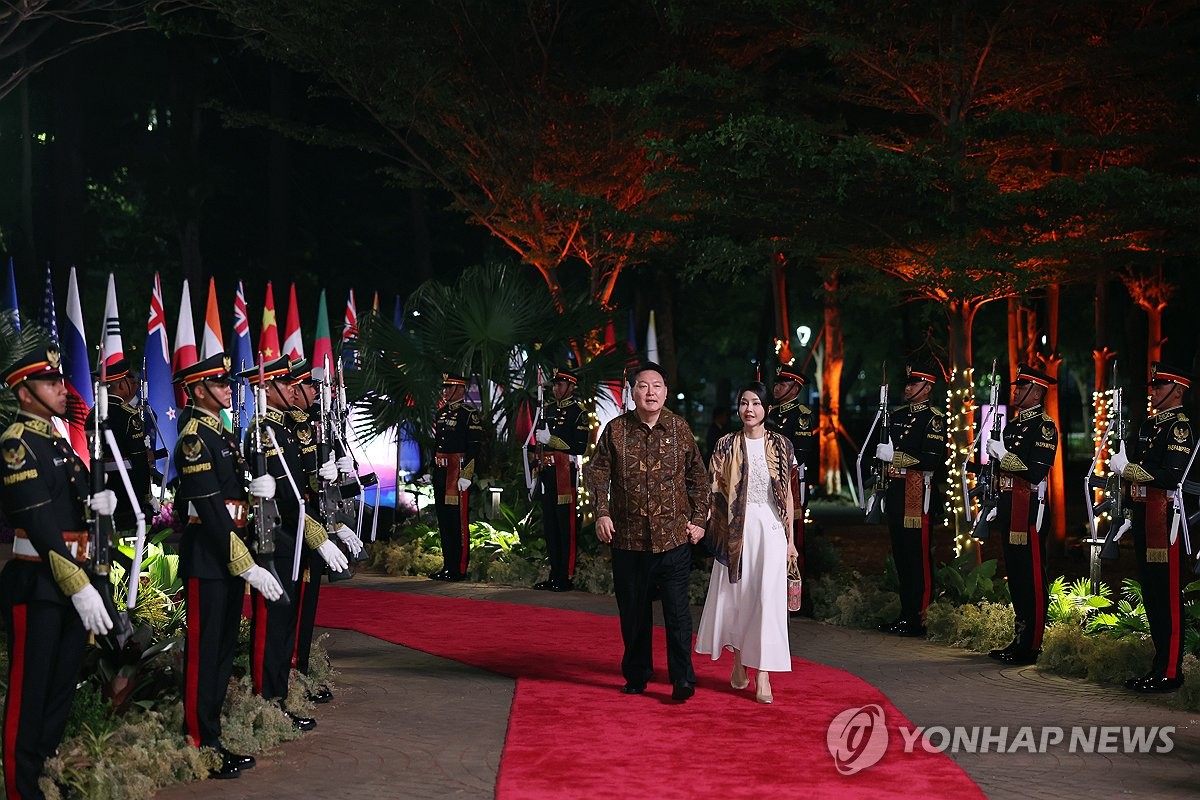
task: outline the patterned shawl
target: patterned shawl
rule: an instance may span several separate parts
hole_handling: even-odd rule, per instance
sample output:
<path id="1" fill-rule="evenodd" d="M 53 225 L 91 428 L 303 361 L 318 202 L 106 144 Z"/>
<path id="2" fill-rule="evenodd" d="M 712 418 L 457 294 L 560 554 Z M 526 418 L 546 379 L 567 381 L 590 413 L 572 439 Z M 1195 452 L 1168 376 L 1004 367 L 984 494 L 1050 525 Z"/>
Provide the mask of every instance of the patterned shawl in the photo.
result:
<path id="1" fill-rule="evenodd" d="M 711 493 L 710 517 L 706 530 L 705 543 L 718 561 L 728 567 L 730 583 L 735 583 L 740 579 L 742 546 L 747 507 L 748 476 L 745 437 L 739 432 L 726 435 L 719 440 L 714 449 L 710 463 Z M 771 497 L 787 532 L 791 531 L 794 498 L 791 493 L 791 466 L 794 458 L 792 445 L 786 437 L 774 432 L 766 431 L 765 449 L 771 489 Z"/>

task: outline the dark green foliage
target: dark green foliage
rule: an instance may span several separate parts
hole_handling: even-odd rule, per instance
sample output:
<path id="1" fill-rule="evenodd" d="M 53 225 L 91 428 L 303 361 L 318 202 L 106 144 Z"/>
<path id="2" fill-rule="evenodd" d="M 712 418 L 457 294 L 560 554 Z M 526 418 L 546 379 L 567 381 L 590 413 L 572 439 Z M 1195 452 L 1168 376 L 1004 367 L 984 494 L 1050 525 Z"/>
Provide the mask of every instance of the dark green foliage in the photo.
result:
<path id="1" fill-rule="evenodd" d="M 965 549 L 950 564 L 940 564 L 935 571 L 935 584 L 939 590 L 938 597 L 943 598 L 956 605 L 965 605 L 986 601 L 996 603 L 1009 603 L 1009 595 L 1007 581 L 995 580 L 997 562 L 994 558 L 977 564 L 975 552 Z"/>

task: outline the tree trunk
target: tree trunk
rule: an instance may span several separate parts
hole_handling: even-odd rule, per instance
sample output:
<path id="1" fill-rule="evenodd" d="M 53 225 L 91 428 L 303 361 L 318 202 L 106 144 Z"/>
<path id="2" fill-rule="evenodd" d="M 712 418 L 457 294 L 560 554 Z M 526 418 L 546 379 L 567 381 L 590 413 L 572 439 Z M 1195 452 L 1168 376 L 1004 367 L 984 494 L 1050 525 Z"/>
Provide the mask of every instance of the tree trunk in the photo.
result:
<path id="1" fill-rule="evenodd" d="M 772 286 L 773 290 L 776 333 L 775 337 L 779 347 L 778 354 L 779 363 L 790 364 L 793 359 L 788 311 L 788 298 L 785 271 L 786 260 L 781 254 L 777 257 L 773 277 Z"/>
<path id="2" fill-rule="evenodd" d="M 838 496 L 841 491 L 841 462 L 838 436 L 840 429 L 840 383 L 844 362 L 844 344 L 840 319 L 840 310 L 835 299 L 839 276 L 835 270 L 825 279 L 824 316 L 823 328 L 824 350 L 822 366 L 821 399 L 819 437 L 820 476 L 827 496 Z"/>
<path id="3" fill-rule="evenodd" d="M 967 523 L 961 493 L 961 465 L 971 452 L 974 441 L 974 383 L 972 373 L 972 329 L 977 306 L 968 300 L 952 300 L 945 307 L 948 324 L 950 382 L 949 387 L 949 407 L 947 411 L 947 442 L 950 461 L 948 472 L 948 485 L 943 523 L 952 527 L 955 532 L 956 551 L 973 546 L 970 527 Z M 931 515 L 935 506 L 931 500 Z"/>
<path id="4" fill-rule="evenodd" d="M 1152 305 L 1147 307 L 1148 321 L 1148 335 L 1147 350 L 1148 364 L 1160 361 L 1164 340 L 1162 334 L 1162 314 L 1166 303 Z"/>
<path id="5" fill-rule="evenodd" d="M 1053 385 L 1048 389 L 1045 399 L 1045 412 L 1058 423 L 1060 432 L 1059 453 L 1049 474 L 1048 501 L 1052 515 L 1052 529 L 1055 540 L 1061 546 L 1066 536 L 1066 502 L 1064 469 L 1066 457 L 1066 432 L 1061 416 L 1058 385 Z M 1046 326 L 1048 353 L 1043 359 L 1044 371 L 1057 381 L 1062 360 L 1057 347 L 1060 298 L 1060 286 L 1052 283 L 1047 289 L 1047 322 Z"/>

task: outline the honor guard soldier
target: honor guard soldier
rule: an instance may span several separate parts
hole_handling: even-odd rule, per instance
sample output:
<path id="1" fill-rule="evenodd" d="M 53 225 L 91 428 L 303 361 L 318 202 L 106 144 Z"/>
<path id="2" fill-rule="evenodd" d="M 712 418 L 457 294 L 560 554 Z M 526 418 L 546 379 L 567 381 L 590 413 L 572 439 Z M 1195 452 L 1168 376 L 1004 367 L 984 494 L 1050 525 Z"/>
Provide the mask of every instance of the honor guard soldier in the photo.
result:
<path id="1" fill-rule="evenodd" d="M 0 500 L 9 524 L 16 529 L 11 559 L 0 574 L 0 602 L 7 631 L 9 666 L 3 736 L 5 789 L 9 798 L 44 798 L 38 784 L 45 760 L 54 755 L 63 735 L 90 633 L 103 636 L 114 623 L 83 565 L 88 556 L 87 511 L 107 516 L 116 509 L 117 497 L 108 489 L 89 497 L 89 473 L 65 439 L 52 428 L 51 417 L 67 415 L 67 395 L 56 347 L 42 347 L 8 367 L 4 377 L 19 406 L 17 417 L 0 438 L 3 461 Z"/>
<path id="2" fill-rule="evenodd" d="M 138 380 L 123 357 L 108 360 L 105 371 L 105 379 L 108 390 L 108 426 L 117 442 L 123 464 L 147 521 L 152 520 L 158 503 L 151 490 L 151 471 L 153 451 L 141 410 L 134 408 L 131 403 L 138 393 Z M 117 508 L 113 515 L 113 525 L 119 536 L 136 528 L 136 514 L 122 481 L 117 463 L 107 441 L 101 441 L 107 486 L 117 496 Z M 85 424 L 89 437 L 95 432 L 95 407 L 89 411 Z M 94 470 L 101 465 L 93 465 Z"/>
<path id="3" fill-rule="evenodd" d="M 776 378 L 773 389 L 773 404 L 766 422 L 767 429 L 782 434 L 792 443 L 796 461 L 792 469 L 792 493 L 797 505 L 793 525 L 793 540 L 798 554 L 797 566 L 802 576 L 804 568 L 804 539 L 805 513 L 807 506 L 807 491 L 806 466 L 817 448 L 813 410 L 801 401 L 801 391 L 808 382 L 806 376 L 798 369 L 789 365 L 780 365 L 776 371 Z"/>
<path id="4" fill-rule="evenodd" d="M 432 482 L 444 561 L 443 569 L 429 576 L 436 580 L 461 581 L 467 576 L 469 554 L 468 509 L 469 488 L 473 481 L 476 459 L 480 449 L 482 426 L 478 411 L 464 402 L 467 381 L 460 375 L 444 374 L 441 404 L 435 419 L 435 450 Z"/>
<path id="5" fill-rule="evenodd" d="M 1183 480 L 1196 443 L 1190 420 L 1182 411 L 1183 394 L 1190 387 L 1192 376 L 1185 371 L 1156 362 L 1152 366 L 1148 389 L 1152 414 L 1139 428 L 1137 449 L 1131 458 L 1126 455 L 1123 443 L 1109 460 L 1110 469 L 1129 482 L 1133 533 L 1141 575 L 1143 601 L 1155 650 L 1151 671 L 1140 677 L 1128 679 L 1125 686 L 1141 692 L 1163 692 L 1178 689 L 1183 683 L 1182 663 L 1184 647 L 1183 587 L 1186 583 L 1184 559 L 1178 534 L 1180 521 L 1175 518 L 1174 495 Z"/>
<path id="6" fill-rule="evenodd" d="M 543 525 L 550 565 L 549 579 L 535 584 L 533 588 L 539 590 L 572 591 L 577 551 L 577 467 L 573 457 L 583 455 L 588 446 L 591 428 L 587 407 L 573 396 L 579 379 L 573 371 L 563 368 L 555 370 L 552 382 L 553 402 L 543 409 L 542 422 L 535 431 L 536 446 L 535 450 L 543 516 Z"/>
<path id="7" fill-rule="evenodd" d="M 344 572 L 349 567 L 346 557 L 329 538 L 323 525 L 307 513 L 301 503 L 309 483 L 304 468 L 301 439 L 293 432 L 291 414 L 294 396 L 289 357 L 283 356 L 261 366 L 255 366 L 237 373 L 238 377 L 247 379 L 253 389 L 261 386 L 265 406 L 251 425 L 262 423 L 261 439 L 267 472 L 284 489 L 275 495 L 281 525 L 275 530 L 273 564 L 284 593 L 290 599 L 297 597 L 296 582 L 292 579 L 297 535 L 302 538 L 301 545 L 320 558 L 314 561 L 310 554 L 310 566 L 328 564 L 335 572 Z M 265 699 L 276 702 L 297 729 L 307 731 L 317 726 L 314 719 L 297 715 L 287 709 L 288 683 L 295 648 L 299 609 L 295 602 L 274 604 L 262 593 L 252 591 L 251 648 L 251 676 L 254 691 Z M 248 460 L 253 458 L 256 436 L 246 435 L 243 452 Z M 317 469 L 337 473 L 331 460 Z"/>
<path id="8" fill-rule="evenodd" d="M 293 406 L 288 415 L 288 424 L 300 445 L 309 508 L 317 508 L 321 464 L 317 461 L 317 435 L 313 426 L 326 423 L 319 419 L 318 386 L 313 377 L 311 365 L 305 358 L 292 362 L 290 376 L 294 387 Z M 299 615 L 295 640 L 295 651 L 292 658 L 293 666 L 304 675 L 309 674 L 311 650 L 322 575 L 326 570 L 320 558 L 314 562 L 312 552 L 306 545 L 301 552 L 300 580 L 296 588 Z M 365 549 L 361 539 L 345 525 L 339 525 L 334 532 L 354 559 Z M 320 704 L 330 702 L 334 696 L 327 686 L 320 686 L 308 693 L 308 701 Z M 338 474 L 351 474 L 355 468 L 353 458 L 347 455 L 336 456 L 334 465 Z M 335 454 L 341 451 L 336 445 L 331 449 Z M 331 474 L 326 466 L 326 475 Z"/>
<path id="9" fill-rule="evenodd" d="M 177 507 L 187 509 L 187 523 L 180 542 L 179 568 L 186 592 L 186 637 L 184 657 L 184 734 L 194 746 L 214 748 L 222 759 L 219 767 L 209 772 L 212 778 L 233 778 L 256 763 L 252 757 L 229 752 L 221 743 L 221 711 L 232 671 L 246 583 L 272 600 L 280 597 L 283 591 L 274 577 L 255 562 L 246 544 L 248 515 L 247 468 L 233 433 L 225 427 L 219 415 L 231 405 L 230 358 L 221 352 L 176 372 L 172 380 L 185 388 L 191 411 L 177 441 L 173 458 L 178 470 Z M 275 480 L 268 474 L 249 481 L 249 495 L 267 500 L 275 496 Z"/>
<path id="10" fill-rule="evenodd" d="M 930 510 L 933 472 L 946 461 L 945 415 L 928 402 L 938 377 L 932 368 L 907 366 L 902 406 L 892 412 L 890 441 L 877 445 L 876 457 L 887 464 L 888 486 L 885 498 L 885 511 L 891 537 L 892 553 L 900 585 L 901 615 L 895 622 L 879 626 L 883 631 L 900 635 L 923 637 L 925 633 L 924 616 L 931 599 L 932 583 L 932 559 L 930 529 Z"/>
<path id="11" fill-rule="evenodd" d="M 1054 463 L 1058 448 L 1058 432 L 1055 422 L 1042 408 L 1047 388 L 1057 383 L 1054 378 L 1021 363 L 1012 387 L 1012 402 L 1017 414 L 1004 427 L 1000 441 L 988 441 L 988 455 L 996 460 L 998 469 L 996 519 L 1003 536 L 1003 548 L 1015 618 L 1014 640 L 1006 648 L 989 651 L 989 656 L 1009 664 L 1033 664 L 1040 652 L 1046 617 L 1048 594 L 1046 578 L 1046 538 L 1040 535 L 1045 508 L 1047 487 L 1046 478 Z"/>

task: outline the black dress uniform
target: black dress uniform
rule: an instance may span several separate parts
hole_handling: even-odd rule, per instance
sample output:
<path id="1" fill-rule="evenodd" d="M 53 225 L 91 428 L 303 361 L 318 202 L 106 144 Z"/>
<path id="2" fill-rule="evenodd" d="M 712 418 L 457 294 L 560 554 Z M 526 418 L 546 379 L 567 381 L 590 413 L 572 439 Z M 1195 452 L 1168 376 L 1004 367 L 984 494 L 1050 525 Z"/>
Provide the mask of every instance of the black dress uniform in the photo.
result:
<path id="1" fill-rule="evenodd" d="M 301 517 L 300 503 L 287 477 L 289 473 L 302 493 L 308 483 L 303 461 L 301 439 L 293 432 L 291 412 L 268 406 L 261 410 L 264 428 L 262 434 L 268 474 L 275 478 L 279 487 L 275 499 L 282 524 L 275 534 L 274 566 L 276 575 L 288 598 L 297 598 L 297 582 L 292 579 L 297 535 L 302 537 L 301 545 L 311 552 L 327 540 L 327 533 L 321 524 L 306 513 Z M 270 603 L 258 592 L 252 589 L 251 648 L 251 675 L 254 692 L 285 707 L 288 690 L 288 680 L 295 648 L 300 605 L 296 603 Z M 290 380 L 291 365 L 286 355 L 263 366 L 263 381 Z M 314 727 L 316 722 L 306 717 L 290 716 L 294 724 L 304 730 Z M 259 374 L 255 366 L 238 374 L 256 385 Z M 253 458 L 251 426 L 245 439 L 244 450 L 247 460 Z"/>
<path id="2" fill-rule="evenodd" d="M 550 565 L 549 581 L 535 585 L 534 589 L 547 589 L 555 591 L 570 591 L 573 587 L 577 550 L 577 468 L 572 456 L 583 456 L 589 443 L 591 423 L 586 405 L 571 396 L 553 402 L 543 410 L 543 420 L 550 435 L 549 442 L 535 447 L 543 517 L 543 525 Z M 554 372 L 554 381 L 564 381 L 573 386 L 577 385 L 577 377 L 571 370 L 559 369 Z"/>
<path id="3" fill-rule="evenodd" d="M 133 489 L 148 524 L 153 516 L 151 505 L 151 463 L 153 451 L 142 413 L 117 396 L 108 393 L 108 426 L 117 442 L 123 464 L 127 472 Z M 113 515 L 113 523 L 116 531 L 129 531 L 136 527 L 136 513 L 123 484 L 115 458 L 105 438 L 102 447 L 106 477 L 106 488 L 112 490 L 117 498 L 117 507 Z M 124 358 L 109 364 L 106 379 L 111 382 L 129 375 L 130 371 Z M 85 424 L 89 437 L 94 433 L 95 412 L 94 408 L 89 411 Z"/>
<path id="4" fill-rule="evenodd" d="M 1183 587 L 1188 582 L 1181 535 L 1172 542 L 1173 494 L 1182 480 L 1196 444 L 1195 433 L 1188 418 L 1179 407 L 1161 410 L 1143 423 L 1139 429 L 1137 447 L 1122 475 L 1129 483 L 1132 530 L 1141 574 L 1142 596 L 1155 649 L 1151 671 L 1141 678 L 1128 681 L 1129 687 L 1144 691 L 1164 691 L 1178 688 L 1183 682 L 1182 664 L 1184 645 Z M 1152 367 L 1151 382 L 1164 381 L 1190 387 L 1191 378 L 1185 372 L 1156 363 Z"/>
<path id="5" fill-rule="evenodd" d="M 802 490 L 802 484 L 807 484 L 807 466 L 817 451 L 816 416 L 813 410 L 802 402 L 798 395 L 791 400 L 771 408 L 765 423 L 768 430 L 780 433 L 786 437 L 792 444 L 797 464 L 792 468 L 792 491 L 796 504 L 793 526 L 793 539 L 798 555 L 797 565 L 802 575 L 804 568 L 805 511 L 807 507 L 807 494 L 806 485 Z M 783 381 L 795 381 L 802 389 L 807 383 L 807 377 L 795 368 L 784 365 L 777 369 L 776 383 Z"/>
<path id="6" fill-rule="evenodd" d="M 1055 422 L 1039 404 L 1021 411 L 1004 428 L 1001 439 L 1006 453 L 998 465 L 997 524 L 1003 538 L 1003 548 L 1015 618 L 1015 637 L 1009 646 L 994 656 L 1008 663 L 1033 663 L 1041 648 L 1048 598 L 1046 575 L 1046 539 L 1040 532 L 1045 504 L 1045 479 L 1053 465 L 1058 449 L 1058 432 Z M 1048 387 L 1056 383 L 1054 379 L 1025 365 L 1020 365 L 1014 384 L 1033 383 Z"/>
<path id="7" fill-rule="evenodd" d="M 931 600 L 932 584 L 932 562 L 930 508 L 933 497 L 932 475 L 945 462 L 945 415 L 926 401 L 899 407 L 891 414 L 891 437 L 894 448 L 894 457 L 888 469 L 889 482 L 885 499 L 885 510 L 891 538 L 892 553 L 900 585 L 901 619 L 889 630 L 904 635 L 924 636 L 924 615 Z M 934 372 L 908 367 L 909 379 L 936 381 Z"/>
<path id="8" fill-rule="evenodd" d="M 231 676 L 246 583 L 239 576 L 255 565 L 247 544 L 248 499 L 246 487 L 247 468 L 233 433 L 225 428 L 220 418 L 193 405 L 172 454 L 178 471 L 177 508 L 186 508 L 188 516 L 180 544 L 179 570 L 185 584 L 187 633 L 184 663 L 184 733 L 193 745 L 221 748 L 221 709 Z M 219 353 L 177 372 L 174 381 L 189 386 L 204 380 L 229 381 L 229 357 Z"/>
<path id="9" fill-rule="evenodd" d="M 46 759 L 53 756 L 62 738 L 87 644 L 87 633 L 69 597 L 87 586 L 91 580 L 81 565 L 87 555 L 85 505 L 88 494 L 88 472 L 71 448 L 46 419 L 21 412 L 0 438 L 0 452 L 3 456 L 0 498 L 8 523 L 16 529 L 12 558 L 0 574 L 0 603 L 8 636 L 9 671 L 3 733 L 5 787 L 9 798 L 43 798 L 37 783 Z M 10 389 L 26 380 L 61 379 L 58 351 L 51 348 L 19 360 L 5 375 Z"/>
<path id="10" fill-rule="evenodd" d="M 478 411 L 463 401 L 442 405 L 436 416 L 434 433 L 435 449 L 432 482 L 444 562 L 443 569 L 432 577 L 459 581 L 466 577 L 469 555 L 468 510 L 468 493 L 459 491 L 458 482 L 460 478 L 474 479 L 475 460 L 480 450 L 482 427 Z M 443 381 L 444 386 L 466 385 L 465 378 L 447 373 Z"/>

